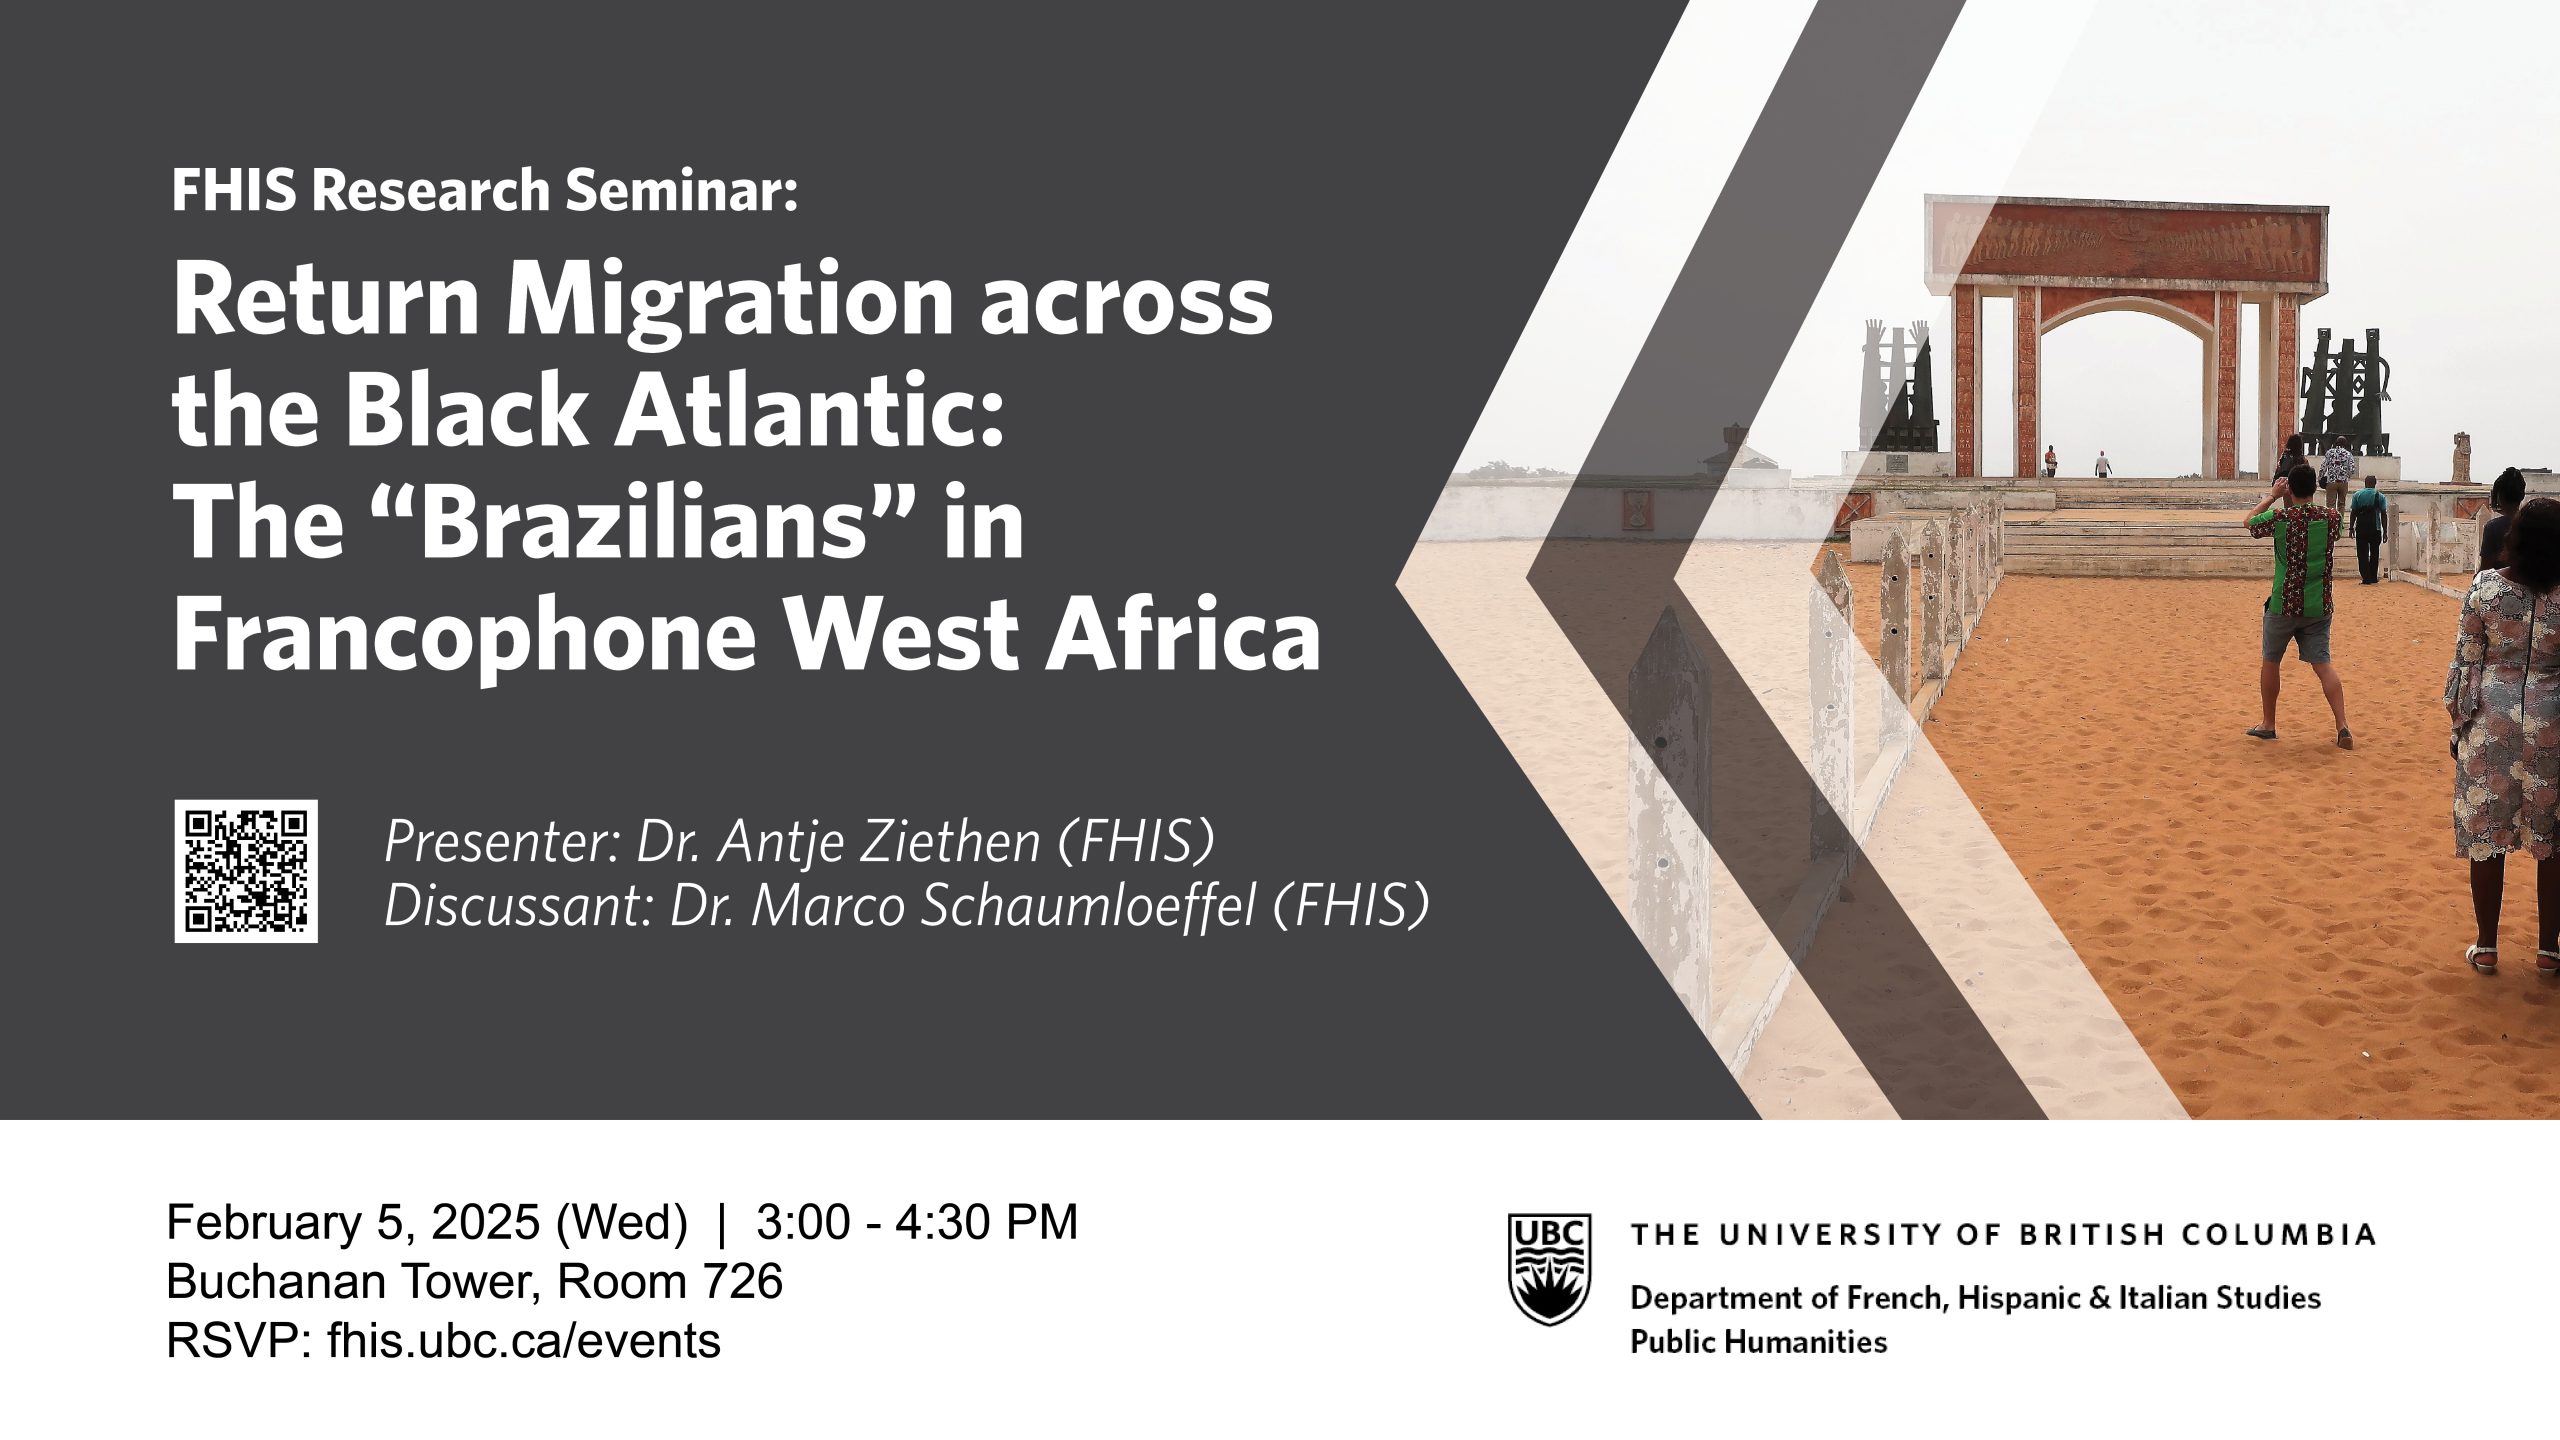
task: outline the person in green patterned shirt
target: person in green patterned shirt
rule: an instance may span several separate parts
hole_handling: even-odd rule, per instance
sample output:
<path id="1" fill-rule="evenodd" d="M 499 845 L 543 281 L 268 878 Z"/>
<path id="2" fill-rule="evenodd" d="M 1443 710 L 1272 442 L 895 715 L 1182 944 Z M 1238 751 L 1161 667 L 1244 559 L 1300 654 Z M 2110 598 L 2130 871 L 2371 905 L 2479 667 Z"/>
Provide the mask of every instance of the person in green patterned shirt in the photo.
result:
<path id="1" fill-rule="evenodd" d="M 2275 564 L 2272 589 L 2262 615 L 2261 725 L 2246 732 L 2255 739 L 2276 740 L 2276 710 L 2281 687 L 2281 663 L 2289 643 L 2296 647 L 2302 660 L 2311 665 L 2336 722 L 2335 742 L 2340 749 L 2353 749 L 2341 681 L 2330 659 L 2330 636 L 2334 602 L 2332 553 L 2347 521 L 2341 510 L 2310 503 L 2320 477 L 2306 462 L 2288 469 L 2245 522 L 2251 536 L 2273 539 Z"/>

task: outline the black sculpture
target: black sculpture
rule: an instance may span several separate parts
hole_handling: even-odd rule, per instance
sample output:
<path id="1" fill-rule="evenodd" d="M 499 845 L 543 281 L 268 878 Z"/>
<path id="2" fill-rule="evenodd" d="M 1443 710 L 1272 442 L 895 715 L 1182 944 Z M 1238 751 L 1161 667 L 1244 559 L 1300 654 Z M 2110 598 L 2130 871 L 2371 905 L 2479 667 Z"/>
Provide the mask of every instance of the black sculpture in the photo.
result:
<path id="1" fill-rule="evenodd" d="M 2331 329 L 2319 329 L 2311 365 L 2302 368 L 2300 397 L 2303 403 L 2298 430 L 2307 437 L 2314 452 L 2341 447 L 2354 454 L 2389 456 L 2389 434 L 2382 429 L 2382 402 L 2388 398 L 2389 364 L 2379 354 L 2379 328 L 2368 329 L 2362 354 L 2351 337 L 2331 351 Z"/>
<path id="2" fill-rule="evenodd" d="M 1883 322 L 1867 321 L 1864 375 L 1862 380 L 1860 434 L 1871 450 L 1883 452 L 1933 452 L 1938 450 L 1938 422 L 1935 415 L 1930 343 L 1926 321 L 1893 329 L 1890 357 L 1883 353 Z M 1917 341 L 1916 357 L 1907 353 L 1906 341 Z"/>

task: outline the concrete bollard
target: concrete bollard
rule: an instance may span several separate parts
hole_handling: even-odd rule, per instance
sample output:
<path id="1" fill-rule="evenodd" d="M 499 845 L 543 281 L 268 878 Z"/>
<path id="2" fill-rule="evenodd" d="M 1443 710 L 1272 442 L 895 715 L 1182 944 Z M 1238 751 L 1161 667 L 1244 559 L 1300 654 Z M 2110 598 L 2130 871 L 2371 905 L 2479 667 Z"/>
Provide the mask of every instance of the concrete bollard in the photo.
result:
<path id="1" fill-rule="evenodd" d="M 1966 550 L 1965 561 L 1968 567 L 1966 630 L 1969 639 L 1972 627 L 1979 614 L 1982 601 L 1982 592 L 1987 578 L 1986 529 L 1981 516 L 1981 505 L 1973 504 L 1966 508 Z"/>
<path id="2" fill-rule="evenodd" d="M 1702 1028 L 1708 1020 L 1711 940 L 1709 849 L 1703 831 L 1708 782 L 1708 679 L 1704 659 L 1687 639 L 1675 608 L 1666 607 L 1630 675 L 1628 696 L 1629 746 L 1629 855 L 1632 923 L 1662 973 Z"/>
<path id="3" fill-rule="evenodd" d="M 1948 527 L 1946 601 L 1941 617 L 1937 641 L 1942 646 L 1960 647 L 1963 639 L 1963 615 L 1966 607 L 1970 576 L 1964 561 L 1965 531 L 1962 508 L 1949 511 L 1945 519 Z"/>
<path id="4" fill-rule="evenodd" d="M 1911 695 L 1912 607 L 1910 559 L 1907 546 L 1899 534 L 1889 536 L 1879 574 L 1882 628 L 1880 661 L 1889 691 L 1878 728 L 1882 743 L 1899 742 L 1909 722 L 1908 703 Z"/>
<path id="5" fill-rule="evenodd" d="M 1954 572 L 1950 585 L 1950 612 L 1947 618 L 1948 633 L 1956 644 L 1961 645 L 1965 633 L 1964 618 L 1970 606 L 1974 579 L 1968 557 L 1969 533 L 1966 510 L 1961 506 L 1949 514 L 1951 563 Z"/>
<path id="6" fill-rule="evenodd" d="M 1977 626 L 1987 607 L 1994 574 L 1993 546 L 1997 523 L 1993 516 L 1991 502 L 1983 501 L 1974 506 L 1974 541 L 1973 552 L 1976 580 L 1973 596 L 1973 611 L 1969 627 Z"/>
<path id="7" fill-rule="evenodd" d="M 1853 593 L 1837 551 L 1827 551 L 1817 571 L 1818 583 L 1809 589 L 1808 660 L 1810 731 L 1807 768 L 1813 780 L 1811 850 L 1815 859 L 1846 852 L 1855 790 L 1856 758 L 1855 610 Z"/>

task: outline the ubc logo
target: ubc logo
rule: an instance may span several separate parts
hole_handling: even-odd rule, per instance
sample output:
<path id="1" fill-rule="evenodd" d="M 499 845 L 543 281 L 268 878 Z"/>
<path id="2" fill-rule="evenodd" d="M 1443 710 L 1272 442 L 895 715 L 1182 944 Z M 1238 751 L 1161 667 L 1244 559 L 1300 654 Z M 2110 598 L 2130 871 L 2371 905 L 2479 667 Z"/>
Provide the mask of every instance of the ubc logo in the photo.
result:
<path id="1" fill-rule="evenodd" d="M 1558 1325 L 1578 1314 L 1588 1296 L 1591 1264 L 1591 1216 L 1587 1214 L 1510 1214 L 1508 1256 L 1511 1294 L 1517 1308 L 1530 1319 L 1544 1326 Z"/>

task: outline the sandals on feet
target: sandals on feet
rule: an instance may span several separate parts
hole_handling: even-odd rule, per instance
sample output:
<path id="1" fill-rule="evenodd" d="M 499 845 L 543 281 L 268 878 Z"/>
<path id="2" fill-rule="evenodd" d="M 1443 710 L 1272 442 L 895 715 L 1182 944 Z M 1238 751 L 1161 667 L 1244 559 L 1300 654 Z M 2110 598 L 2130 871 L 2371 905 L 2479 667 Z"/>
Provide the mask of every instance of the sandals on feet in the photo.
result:
<path id="1" fill-rule="evenodd" d="M 2274 741 L 2279 737 L 2274 729 L 2266 727 L 2253 727 L 2244 732 L 2250 737 L 2265 741 Z M 2336 732 L 2335 743 L 2339 749 L 2351 751 L 2354 747 L 2353 736 L 2348 728 L 2342 727 Z"/>
<path id="2" fill-rule="evenodd" d="M 2495 946 L 2482 947 L 2477 944 L 2466 947 L 2464 958 L 2473 970 L 2484 975 L 2494 975 L 2497 970 L 2497 950 Z"/>

